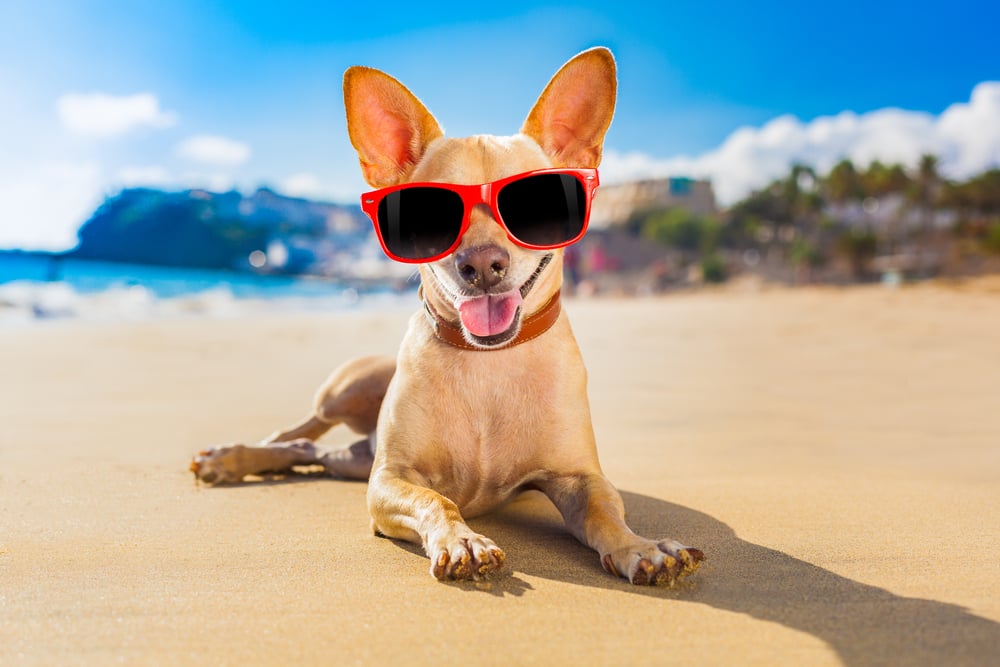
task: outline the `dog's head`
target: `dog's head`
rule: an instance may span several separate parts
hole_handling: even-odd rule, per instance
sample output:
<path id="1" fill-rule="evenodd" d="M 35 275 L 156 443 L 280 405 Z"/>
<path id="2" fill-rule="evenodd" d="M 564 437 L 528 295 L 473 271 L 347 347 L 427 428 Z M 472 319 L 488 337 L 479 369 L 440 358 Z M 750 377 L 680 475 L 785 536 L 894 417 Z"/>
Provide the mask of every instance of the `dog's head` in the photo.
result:
<path id="1" fill-rule="evenodd" d="M 616 92 L 615 62 L 609 50 L 597 47 L 575 56 L 556 73 L 537 101 L 518 135 L 503 137 L 484 135 L 462 138 L 445 138 L 437 121 L 406 87 L 379 70 L 355 66 L 345 72 L 344 89 L 349 136 L 358 153 L 365 181 L 377 189 L 408 183 L 486 184 L 534 170 L 548 168 L 596 168 L 600 162 L 603 140 L 613 114 Z M 419 265 L 426 299 L 441 316 L 460 324 L 466 340 L 473 346 L 486 349 L 505 345 L 518 335 L 523 317 L 541 309 L 559 289 L 562 281 L 562 249 L 528 249 L 512 242 L 487 205 L 476 205 L 469 216 L 469 226 L 450 255 Z"/>

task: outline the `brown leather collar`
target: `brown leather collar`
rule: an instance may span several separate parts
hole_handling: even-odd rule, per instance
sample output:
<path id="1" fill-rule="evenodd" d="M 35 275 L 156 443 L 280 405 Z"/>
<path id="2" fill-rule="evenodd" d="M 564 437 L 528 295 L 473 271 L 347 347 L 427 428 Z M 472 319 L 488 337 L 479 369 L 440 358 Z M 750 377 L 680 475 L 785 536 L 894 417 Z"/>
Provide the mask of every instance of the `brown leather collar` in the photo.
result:
<path id="1" fill-rule="evenodd" d="M 522 319 L 521 327 L 517 335 L 511 340 L 501 345 L 493 347 L 480 347 L 470 344 L 466 339 L 460 326 L 444 319 L 437 313 L 423 295 L 422 285 L 417 295 L 421 298 L 426 313 L 436 336 L 439 340 L 456 347 L 467 350 L 482 351 L 489 351 L 509 348 L 531 340 L 541 335 L 551 328 L 557 320 L 561 312 L 560 291 L 558 290 L 542 308 L 535 313 Z"/>

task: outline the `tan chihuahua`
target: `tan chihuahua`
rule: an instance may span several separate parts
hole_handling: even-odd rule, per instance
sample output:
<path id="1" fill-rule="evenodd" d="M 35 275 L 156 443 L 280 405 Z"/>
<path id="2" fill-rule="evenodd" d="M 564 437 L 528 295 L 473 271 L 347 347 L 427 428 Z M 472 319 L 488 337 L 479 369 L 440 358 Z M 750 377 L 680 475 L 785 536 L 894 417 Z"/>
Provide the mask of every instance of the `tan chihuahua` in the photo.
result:
<path id="1" fill-rule="evenodd" d="M 270 436 L 261 447 L 233 446 L 208 450 L 196 456 L 190 468 L 205 483 L 239 482 L 247 475 L 307 465 L 323 465 L 329 475 L 369 480 L 368 505 L 375 533 L 424 545 L 434 578 L 445 580 L 479 579 L 501 570 L 506 555 L 492 540 L 473 531 L 463 519 L 490 511 L 527 489 L 541 490 L 557 506 L 571 534 L 597 552 L 605 569 L 636 584 L 670 584 L 697 569 L 704 554 L 672 540 L 652 540 L 635 535 L 625 523 L 622 498 L 601 471 L 591 422 L 583 360 L 559 299 L 563 248 L 584 235 L 604 139 L 613 115 L 616 92 L 616 66 L 609 50 L 597 47 L 575 56 L 551 79 L 517 136 L 446 138 L 436 120 L 407 88 L 379 70 L 353 66 L 345 73 L 344 90 L 349 134 L 367 182 L 378 190 L 362 197 L 363 208 L 372 218 L 384 250 L 396 260 L 419 263 L 423 305 L 412 317 L 396 358 L 363 358 L 339 367 L 318 391 L 313 412 L 302 424 Z M 369 437 L 341 450 L 322 450 L 312 442 L 337 423 Z"/>

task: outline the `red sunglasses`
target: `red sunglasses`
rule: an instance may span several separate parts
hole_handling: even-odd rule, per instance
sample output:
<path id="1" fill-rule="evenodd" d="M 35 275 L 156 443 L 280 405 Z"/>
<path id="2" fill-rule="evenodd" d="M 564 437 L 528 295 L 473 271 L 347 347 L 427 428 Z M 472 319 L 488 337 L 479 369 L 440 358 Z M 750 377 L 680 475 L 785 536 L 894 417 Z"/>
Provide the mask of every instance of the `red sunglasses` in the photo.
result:
<path id="1" fill-rule="evenodd" d="M 462 185 L 442 183 L 408 183 L 385 188 L 364 194 L 361 198 L 362 209 L 373 222 L 381 245 L 387 256 L 399 262 L 418 263 L 437 261 L 453 252 L 471 223 L 471 211 L 477 204 L 487 205 L 512 242 L 524 248 L 539 250 L 560 248 L 574 243 L 585 234 L 589 220 L 591 202 L 599 184 L 597 169 L 544 169 L 531 171 L 481 185 Z"/>

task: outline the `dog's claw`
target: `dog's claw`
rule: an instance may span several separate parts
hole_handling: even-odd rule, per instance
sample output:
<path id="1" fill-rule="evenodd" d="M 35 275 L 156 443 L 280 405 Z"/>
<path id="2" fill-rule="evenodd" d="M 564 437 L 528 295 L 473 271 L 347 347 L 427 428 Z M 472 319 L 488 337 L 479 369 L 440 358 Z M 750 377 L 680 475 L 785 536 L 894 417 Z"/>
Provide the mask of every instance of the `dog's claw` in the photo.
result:
<path id="1" fill-rule="evenodd" d="M 668 539 L 658 542 L 644 540 L 640 545 L 634 545 L 603 555 L 601 560 L 603 568 L 610 573 L 627 579 L 634 585 L 652 585 L 673 587 L 679 579 L 694 573 L 705 558 L 701 550 L 684 546 Z"/>
<path id="2" fill-rule="evenodd" d="M 432 569 L 432 573 L 435 578 L 440 580 L 447 578 L 447 567 L 449 559 L 448 553 L 444 550 L 437 559 Z"/>
<path id="3" fill-rule="evenodd" d="M 505 561 L 505 553 L 485 537 L 473 535 L 449 545 L 442 545 L 439 552 L 432 559 L 431 573 L 437 579 L 443 581 L 476 581 L 488 578 L 501 570 Z"/>
<path id="4" fill-rule="evenodd" d="M 683 573 L 688 574 L 695 572 L 699 567 L 701 562 L 705 560 L 704 553 L 700 550 L 695 548 L 687 547 L 679 552 L 683 565 Z"/>
<path id="5" fill-rule="evenodd" d="M 505 553 L 498 548 L 488 550 L 493 563 L 497 569 L 502 569 L 505 562 Z M 489 574 L 489 569 L 483 565 L 480 573 L 484 575 Z"/>
<path id="6" fill-rule="evenodd" d="M 641 558 L 638 562 L 634 573 L 631 580 L 633 584 L 645 585 L 649 584 L 655 579 L 656 569 L 652 563 L 647 558 Z"/>
<path id="7" fill-rule="evenodd" d="M 472 572 L 470 565 L 470 557 L 468 553 L 464 553 L 459 559 L 455 566 L 449 574 L 451 579 L 462 580 L 471 578 Z"/>

